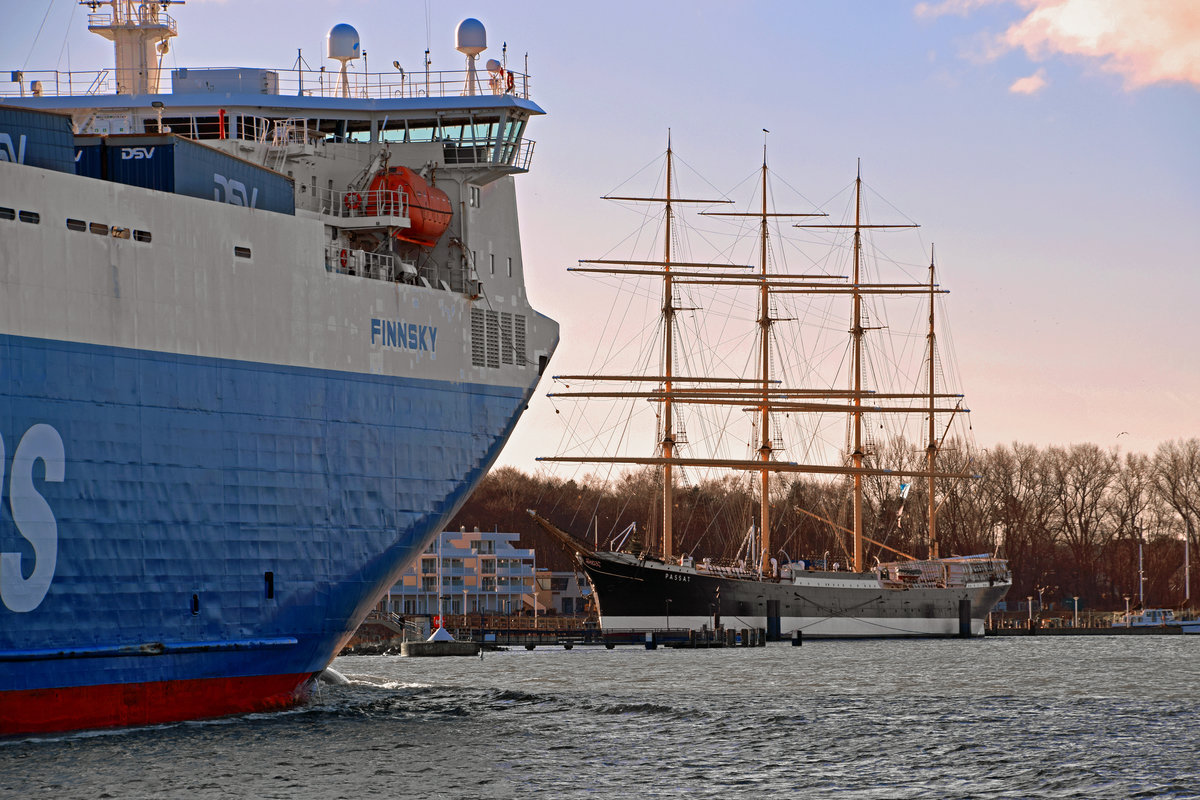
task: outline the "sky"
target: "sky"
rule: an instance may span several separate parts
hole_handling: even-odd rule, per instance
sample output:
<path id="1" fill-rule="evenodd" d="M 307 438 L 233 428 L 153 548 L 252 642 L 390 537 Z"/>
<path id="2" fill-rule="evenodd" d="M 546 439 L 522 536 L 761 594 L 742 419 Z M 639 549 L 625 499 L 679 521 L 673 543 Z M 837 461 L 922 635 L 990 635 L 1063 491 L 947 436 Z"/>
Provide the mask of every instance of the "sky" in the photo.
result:
<path id="1" fill-rule="evenodd" d="M 1166 439 L 1200 437 L 1200 2 L 1189 0 L 933 0 L 929 2 L 738 2 L 731 0 L 482 3 L 478 2 L 192 0 L 170 11 L 180 24 L 168 66 L 292 66 L 301 47 L 310 66 L 321 65 L 325 33 L 338 21 L 356 26 L 374 72 L 395 60 L 416 71 L 428 46 L 435 70 L 462 68 L 452 40 L 458 20 L 473 15 L 486 25 L 492 58 L 507 41 L 509 62 L 520 71 L 527 53 L 532 96 L 546 111 L 526 132 L 536 142 L 531 171 L 517 179 L 526 282 L 534 306 L 562 323 L 562 342 L 549 371 L 580 372 L 593 360 L 605 288 L 566 271 L 580 259 L 606 255 L 637 225 L 628 212 L 600 199 L 664 151 L 668 132 L 682 161 L 720 191 L 736 186 L 758 167 L 766 141 L 772 170 L 809 200 L 820 205 L 846 188 L 860 158 L 865 182 L 921 227 L 922 242 L 935 242 L 954 323 L 954 345 L 976 442 L 983 446 L 1020 442 L 1046 446 L 1088 442 L 1148 454 Z M 86 30 L 86 11 L 71 0 L 6 2 L 0 41 L 4 69 L 92 69 L 112 64 L 111 44 Z M 537 455 L 552 455 L 562 434 L 544 382 L 499 462 L 533 471 Z"/>

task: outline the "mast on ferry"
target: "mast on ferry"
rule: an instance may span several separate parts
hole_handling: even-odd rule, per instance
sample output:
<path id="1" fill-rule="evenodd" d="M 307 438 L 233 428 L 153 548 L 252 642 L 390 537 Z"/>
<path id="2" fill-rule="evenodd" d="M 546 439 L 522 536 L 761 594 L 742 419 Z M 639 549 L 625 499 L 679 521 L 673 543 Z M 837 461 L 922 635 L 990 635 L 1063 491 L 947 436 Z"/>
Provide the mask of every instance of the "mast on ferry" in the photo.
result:
<path id="1" fill-rule="evenodd" d="M 177 35 L 177 23 L 165 10 L 170 4 L 181 4 L 183 0 L 80 0 L 80 5 L 89 6 L 88 29 L 114 42 L 117 94 L 156 94 L 160 93 L 161 59 L 169 50 L 169 39 Z M 99 6 L 111 7 L 110 13 L 98 13 Z"/>

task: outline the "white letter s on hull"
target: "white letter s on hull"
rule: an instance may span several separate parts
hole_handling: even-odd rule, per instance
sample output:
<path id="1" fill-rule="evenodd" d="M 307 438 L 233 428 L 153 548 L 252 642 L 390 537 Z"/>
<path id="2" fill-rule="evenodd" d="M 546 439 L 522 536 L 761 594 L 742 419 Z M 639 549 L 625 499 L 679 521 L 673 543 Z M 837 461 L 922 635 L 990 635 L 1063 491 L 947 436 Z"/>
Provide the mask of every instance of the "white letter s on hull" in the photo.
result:
<path id="1" fill-rule="evenodd" d="M 48 591 L 56 568 L 58 538 L 56 521 L 52 509 L 33 486 L 33 463 L 40 459 L 45 464 L 45 481 L 50 482 L 63 482 L 65 473 L 65 454 L 62 439 L 54 428 L 45 424 L 36 424 L 27 431 L 18 445 L 13 459 L 9 490 L 9 497 L 13 519 L 20 533 L 33 546 L 35 562 L 32 573 L 25 579 L 21 566 L 22 554 L 18 552 L 0 552 L 0 599 L 13 612 L 28 612 L 38 608 Z M 0 482 L 3 476 L 4 446 L 0 439 Z"/>

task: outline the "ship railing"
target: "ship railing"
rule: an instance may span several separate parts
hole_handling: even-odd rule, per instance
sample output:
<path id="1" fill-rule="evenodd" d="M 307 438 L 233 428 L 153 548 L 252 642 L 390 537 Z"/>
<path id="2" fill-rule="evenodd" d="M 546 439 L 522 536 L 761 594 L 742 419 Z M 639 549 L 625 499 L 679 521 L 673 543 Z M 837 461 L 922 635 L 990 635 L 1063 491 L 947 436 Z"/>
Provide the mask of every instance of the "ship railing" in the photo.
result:
<path id="1" fill-rule="evenodd" d="M 366 191 L 341 191 L 318 187 L 315 194 L 318 209 L 321 214 L 342 219 L 357 219 L 379 217 L 393 218 L 397 226 L 408 227 L 408 198 L 405 192 L 381 189 Z"/>
<path id="2" fill-rule="evenodd" d="M 481 166 L 494 165 L 511 167 L 519 171 L 525 172 L 529 170 L 536 142 L 526 139 L 498 144 L 492 139 L 464 139 L 464 140 L 444 144 L 443 155 L 444 163 L 448 166 Z"/>
<path id="3" fill-rule="evenodd" d="M 109 13 L 92 13 L 88 15 L 88 29 L 99 28 L 109 28 L 115 25 L 123 27 L 137 25 L 143 28 L 157 27 L 168 30 L 172 36 L 177 34 L 177 23 L 175 19 L 165 12 L 160 11 L 156 14 L 146 14 L 144 10 L 139 7 L 132 13 L 120 12 L 116 15 Z M 123 5 L 119 4 L 115 8 L 122 9 Z"/>
<path id="4" fill-rule="evenodd" d="M 396 260 L 392 255 L 372 253 L 356 249 L 340 248 L 335 245 L 326 245 L 326 267 L 331 271 L 343 274 L 389 281 L 397 280 Z"/>
<path id="5" fill-rule="evenodd" d="M 940 559 L 882 563 L 878 567 L 886 583 L 920 587 L 964 586 L 970 583 L 1003 582 L 1010 579 L 1006 560 L 987 557 L 961 557 Z"/>
<path id="6" fill-rule="evenodd" d="M 97 70 L 72 72 L 55 70 L 38 70 L 32 71 L 22 70 L 0 73 L 0 77 L 9 77 L 8 82 L 0 81 L 0 97 L 83 96 L 116 93 L 116 82 L 110 69 Z"/>
<path id="7" fill-rule="evenodd" d="M 511 91 L 506 80 L 502 85 L 492 85 L 485 71 L 477 82 L 473 93 L 467 90 L 467 72 L 463 70 L 413 74 L 405 72 L 349 72 L 347 85 L 344 92 L 339 73 L 320 70 L 271 70 L 277 77 L 277 96 L 329 97 L 334 98 L 347 96 L 354 99 L 433 98 L 457 97 L 472 94 L 483 99 L 490 97 L 508 97 L 531 99 L 529 75 L 514 72 Z M 0 80 L 0 96 L 71 96 L 103 93 L 116 94 L 115 70 L 109 69 L 73 71 L 57 70 L 15 71 L 3 73 L 0 77 L 10 77 L 6 84 Z M 226 67 L 198 67 L 197 69 L 238 69 Z M 41 87 L 35 95 L 34 83 Z M 164 93 L 167 81 L 164 75 Z"/>
<path id="8" fill-rule="evenodd" d="M 487 72 L 477 73 L 474 88 L 468 85 L 469 73 L 465 70 L 437 71 L 414 73 L 403 71 L 377 72 L 347 72 L 347 85 L 343 87 L 340 74 L 331 70 L 277 70 L 280 93 L 308 96 L 371 99 L 478 96 L 513 97 L 530 100 L 530 77 L 526 74 L 509 71 L 501 81 L 494 81 Z M 511 88 L 507 77 L 512 75 Z"/>
<path id="9" fill-rule="evenodd" d="M 341 247 L 336 244 L 328 244 L 325 249 L 325 263 L 327 271 L 378 280 L 424 286 L 430 288 L 436 288 L 419 275 L 415 262 L 399 259 L 389 254 L 367 252 L 362 250 Z"/>

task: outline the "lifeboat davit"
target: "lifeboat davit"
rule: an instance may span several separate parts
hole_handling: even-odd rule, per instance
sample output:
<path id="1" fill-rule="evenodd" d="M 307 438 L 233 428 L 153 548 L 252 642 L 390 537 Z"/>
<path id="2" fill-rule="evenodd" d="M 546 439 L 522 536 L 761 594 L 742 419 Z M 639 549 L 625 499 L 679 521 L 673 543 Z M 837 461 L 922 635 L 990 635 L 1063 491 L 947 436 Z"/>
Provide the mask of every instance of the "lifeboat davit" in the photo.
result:
<path id="1" fill-rule="evenodd" d="M 369 184 L 366 214 L 371 215 L 376 209 L 369 208 L 377 203 L 384 205 L 388 204 L 387 196 L 381 193 L 387 191 L 402 192 L 407 196 L 410 227 L 394 234 L 397 239 L 431 247 L 436 244 L 449 225 L 452 215 L 452 208 L 448 194 L 430 184 L 414 171 L 405 167 L 391 167 L 375 176 Z"/>

